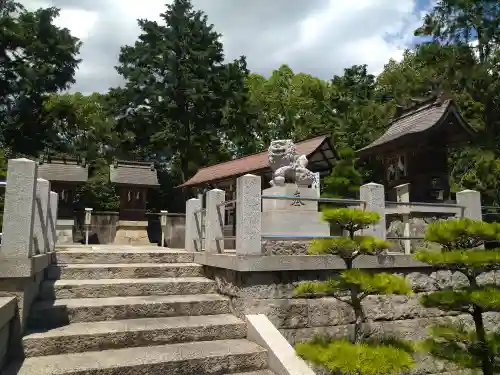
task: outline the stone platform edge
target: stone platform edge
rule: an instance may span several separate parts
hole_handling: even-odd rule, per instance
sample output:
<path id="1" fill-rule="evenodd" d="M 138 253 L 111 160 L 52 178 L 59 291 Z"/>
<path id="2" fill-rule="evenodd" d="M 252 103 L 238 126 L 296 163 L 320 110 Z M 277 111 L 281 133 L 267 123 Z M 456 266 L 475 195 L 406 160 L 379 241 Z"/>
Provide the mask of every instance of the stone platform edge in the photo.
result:
<path id="1" fill-rule="evenodd" d="M 330 255 L 252 255 L 222 254 L 202 252 L 194 253 L 194 262 L 206 266 L 225 269 L 229 269 L 242 272 L 262 272 L 285 271 L 316 270 L 340 270 L 345 269 L 345 264 L 339 257 Z M 423 268 L 431 268 L 429 265 L 415 260 L 412 255 L 400 254 L 392 255 L 370 256 L 359 256 L 354 263 L 354 267 L 365 269 Z"/>
<path id="2" fill-rule="evenodd" d="M 268 350 L 268 363 L 269 369 L 277 375 L 315 375 L 315 372 L 309 367 L 305 361 L 298 357 L 294 349 L 268 318 L 262 313 L 257 315 L 245 315 L 245 319 L 247 324 L 247 337 L 250 341 L 254 342 Z"/>

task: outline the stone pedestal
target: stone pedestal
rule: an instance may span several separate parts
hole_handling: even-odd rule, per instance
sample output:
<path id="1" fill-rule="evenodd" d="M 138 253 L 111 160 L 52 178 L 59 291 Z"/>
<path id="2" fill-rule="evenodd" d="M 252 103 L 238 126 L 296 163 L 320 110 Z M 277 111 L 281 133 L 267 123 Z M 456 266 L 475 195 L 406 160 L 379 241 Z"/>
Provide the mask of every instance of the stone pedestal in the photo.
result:
<path id="1" fill-rule="evenodd" d="M 296 196 L 297 200 L 263 199 L 262 206 L 262 236 L 294 236 L 298 237 L 305 236 L 330 236 L 329 224 L 321 220 L 321 214 L 318 210 L 318 201 L 304 201 L 299 198 L 317 198 L 317 193 L 315 189 L 304 187 L 299 188 L 294 184 L 286 184 L 283 186 L 275 186 L 264 190 L 262 194 L 265 196 Z"/>
<path id="2" fill-rule="evenodd" d="M 148 234 L 147 230 L 148 226 L 148 221 L 127 221 L 119 220 L 117 227 L 116 236 L 114 242 L 115 244 L 126 245 L 149 245 L 150 243 Z"/>
<path id="3" fill-rule="evenodd" d="M 58 219 L 56 226 L 56 241 L 57 245 L 65 245 L 74 243 L 73 236 L 74 219 Z"/>

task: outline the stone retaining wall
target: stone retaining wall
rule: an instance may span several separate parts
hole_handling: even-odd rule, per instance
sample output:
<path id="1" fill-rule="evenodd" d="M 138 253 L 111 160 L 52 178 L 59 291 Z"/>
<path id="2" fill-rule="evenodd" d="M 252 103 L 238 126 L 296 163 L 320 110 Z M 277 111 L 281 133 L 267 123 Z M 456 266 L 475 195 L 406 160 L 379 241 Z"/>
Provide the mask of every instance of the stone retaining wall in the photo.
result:
<path id="1" fill-rule="evenodd" d="M 344 337 L 352 331 L 353 313 L 349 306 L 333 298 L 309 299 L 292 299 L 292 292 L 301 280 L 323 280 L 337 275 L 341 270 L 295 271 L 245 272 L 206 266 L 206 275 L 216 281 L 220 293 L 231 297 L 234 313 L 241 317 L 245 314 L 266 314 L 291 344 L 312 338 L 316 334 L 327 334 L 337 337 Z M 446 319 L 470 321 L 469 316 L 458 316 L 452 313 L 447 314 L 437 309 L 421 307 L 419 297 L 423 293 L 447 286 L 458 286 L 467 281 L 461 274 L 448 271 L 436 271 L 427 267 L 413 268 L 382 269 L 386 272 L 390 272 L 404 276 L 409 280 L 415 293 L 410 296 L 368 296 L 364 301 L 365 311 L 369 320 L 369 325 L 374 335 L 391 335 L 407 340 L 420 340 L 426 336 L 427 326 Z M 410 374 L 436 374 L 451 370 L 450 365 L 438 362 L 426 356 L 419 356 L 418 365 Z M 487 328 L 499 327 L 500 322 L 500 313 L 489 314 L 485 314 Z M 482 281 L 491 283 L 500 280 L 500 274 L 491 272 L 482 275 Z M 460 374 L 455 369 L 454 374 Z"/>

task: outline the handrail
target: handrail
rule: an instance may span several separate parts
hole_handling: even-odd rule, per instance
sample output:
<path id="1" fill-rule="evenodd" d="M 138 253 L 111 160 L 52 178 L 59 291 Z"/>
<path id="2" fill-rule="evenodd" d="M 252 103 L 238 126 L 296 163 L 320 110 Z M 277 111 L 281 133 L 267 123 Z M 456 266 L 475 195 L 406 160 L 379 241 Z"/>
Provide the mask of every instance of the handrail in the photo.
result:
<path id="1" fill-rule="evenodd" d="M 277 240 L 285 240 L 289 239 L 304 240 L 325 239 L 330 239 L 339 238 L 342 236 L 306 236 L 286 235 L 262 235 L 261 237 L 262 239 Z"/>
<path id="2" fill-rule="evenodd" d="M 312 197 L 290 196 L 282 196 L 262 195 L 260 199 L 264 199 L 287 200 L 292 200 L 311 201 L 315 201 L 321 203 L 333 203 L 356 204 L 364 204 L 367 202 L 360 200 L 349 199 L 337 198 L 325 198 L 315 197 L 317 198 Z"/>
<path id="3" fill-rule="evenodd" d="M 481 209 L 486 210 L 500 210 L 500 206 L 481 206 Z"/>
<path id="4" fill-rule="evenodd" d="M 199 209 L 194 211 L 193 214 L 195 215 L 200 214 L 205 212 L 206 210 L 205 208 L 201 208 Z"/>
<path id="5" fill-rule="evenodd" d="M 226 206 L 231 205 L 235 205 L 237 204 L 237 200 L 228 200 L 230 201 L 226 201 L 216 204 L 216 207 Z"/>
<path id="6" fill-rule="evenodd" d="M 434 203 L 428 202 L 430 203 L 420 202 L 403 202 L 389 201 L 384 202 L 388 205 L 396 205 L 407 206 L 411 205 L 416 206 L 430 206 L 439 207 L 460 208 L 465 208 L 465 206 L 455 204 L 443 203 Z"/>

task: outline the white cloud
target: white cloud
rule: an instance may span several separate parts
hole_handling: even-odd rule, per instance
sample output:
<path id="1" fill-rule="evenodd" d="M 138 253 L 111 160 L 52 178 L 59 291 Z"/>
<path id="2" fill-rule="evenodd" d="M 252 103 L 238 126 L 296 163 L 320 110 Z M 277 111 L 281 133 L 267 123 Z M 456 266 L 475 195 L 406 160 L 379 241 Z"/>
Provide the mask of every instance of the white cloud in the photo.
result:
<path id="1" fill-rule="evenodd" d="M 210 22 L 215 24 L 216 30 L 222 34 L 227 59 L 232 59 L 246 54 L 250 70 L 263 74 L 268 74 L 282 63 L 287 63 L 296 71 L 302 71 L 327 79 L 354 64 L 367 64 L 370 72 L 378 74 L 390 58 L 400 59 L 405 49 L 411 41 L 413 30 L 420 24 L 423 14 L 415 14 L 416 0 L 352 0 L 348 1 L 330 0 L 255 0 L 251 2 L 244 0 L 193 0 L 194 7 L 205 11 Z M 102 91 L 119 83 L 119 78 L 114 70 L 121 45 L 134 43 L 139 33 L 136 20 L 140 18 L 157 19 L 164 8 L 165 0 L 45 0 L 43 3 L 56 6 L 62 9 L 58 25 L 69 28 L 84 44 L 81 53 L 83 61 L 77 74 L 77 82 L 74 89 L 86 92 L 97 90 Z M 42 1 L 24 0 L 25 4 L 31 7 L 35 4 L 40 7 Z"/>

